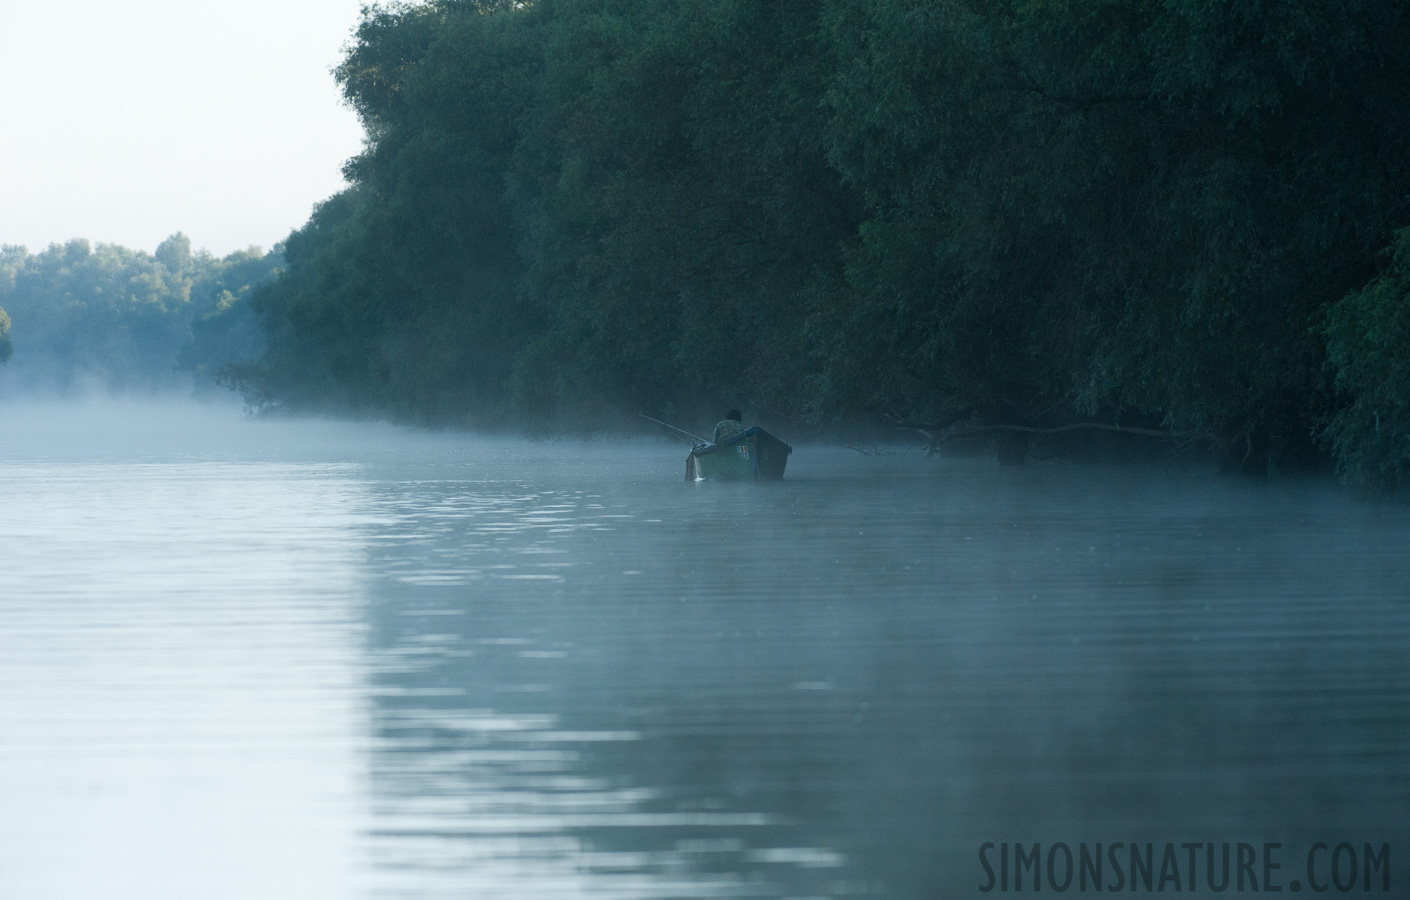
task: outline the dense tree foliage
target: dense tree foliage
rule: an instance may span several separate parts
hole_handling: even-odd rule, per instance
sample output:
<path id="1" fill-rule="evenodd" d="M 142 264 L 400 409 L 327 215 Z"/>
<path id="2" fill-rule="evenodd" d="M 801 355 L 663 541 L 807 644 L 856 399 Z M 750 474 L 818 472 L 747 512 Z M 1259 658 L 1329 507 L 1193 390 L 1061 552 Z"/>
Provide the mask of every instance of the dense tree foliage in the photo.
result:
<path id="1" fill-rule="evenodd" d="M 814 89 L 828 69 L 819 3 L 793 12 L 753 3 L 565 3 L 496 9 L 480 4 L 444 2 L 370 12 L 338 77 L 369 130 L 369 150 L 347 166 L 353 188 L 326 203 L 287 244 L 289 267 L 279 285 L 254 301 L 269 327 L 269 351 L 238 375 L 252 400 L 296 406 L 337 404 L 422 420 L 577 425 L 630 409 L 680 417 L 735 397 L 794 410 L 814 361 L 805 344 L 809 289 L 822 269 L 841 273 L 840 247 L 855 230 L 861 203 L 826 161 L 824 110 Z"/>
<path id="2" fill-rule="evenodd" d="M 538 62 L 501 18 L 475 15 L 448 20 L 444 9 L 418 8 L 368 12 L 359 41 L 339 72 L 348 96 L 367 122 L 374 149 L 347 166 L 354 187 L 320 205 L 306 227 L 290 236 L 285 248 L 288 270 L 275 288 L 254 298 L 267 326 L 269 347 L 259 364 L 238 371 L 252 401 L 388 412 L 419 421 L 487 422 L 505 415 L 504 386 L 528 337 L 542 329 L 542 312 L 520 298 L 516 232 L 505 196 L 505 173 L 516 138 L 516 114 L 526 103 L 518 94 L 535 84 Z"/>
<path id="3" fill-rule="evenodd" d="M 1336 411 L 1327 432 L 1346 471 L 1358 482 L 1388 487 L 1401 483 L 1410 473 L 1410 351 L 1410 229 L 1402 229 L 1391 252 L 1392 268 L 1361 291 L 1352 293 L 1329 310 L 1326 331 L 1330 358 L 1338 386 L 1349 400 Z"/>
<path id="4" fill-rule="evenodd" d="M 1328 303 L 1371 274 L 1375 252 L 1403 216 L 1410 132 L 1404 109 L 1406 10 L 1378 3 L 1122 3 L 992 4 L 976 13 L 951 4 L 839 3 L 839 33 L 851 42 L 850 69 L 833 90 L 838 168 L 867 187 L 876 210 L 848 276 L 863 312 L 908 298 L 894 337 L 887 349 L 944 369 L 920 385 L 996 411 L 998 418 L 1135 413 L 1255 451 L 1304 445 L 1323 403 L 1320 345 L 1311 326 Z M 917 309 L 936 317 L 930 327 L 914 330 Z"/>
<path id="5" fill-rule="evenodd" d="M 154 255 L 79 238 L 32 255 L 24 247 L 0 247 L 0 303 L 10 314 L 0 322 L 0 340 L 12 328 L 13 359 L 5 374 L 4 391 L 48 389 L 156 390 L 189 384 L 192 372 L 209 377 L 226 364 L 248 360 L 261 352 L 263 339 L 247 300 L 253 288 L 274 275 L 281 257 L 252 250 L 217 259 L 205 253 L 192 254 L 189 238 L 178 232 L 159 246 Z"/>
<path id="6" fill-rule="evenodd" d="M 553 329 L 526 354 L 519 381 L 535 401 L 572 407 L 583 397 L 607 397 L 634 409 L 669 415 L 732 405 L 729 398 L 743 398 L 758 406 L 797 412 L 815 364 L 807 334 L 813 286 L 824 274 L 841 274 L 841 248 L 854 236 L 862 211 L 858 195 L 841 181 L 826 159 L 826 115 L 817 92 L 833 64 L 822 25 L 822 3 L 762 4 L 739 0 L 704 0 L 677 4 L 564 3 L 543 11 L 547 59 L 542 85 L 511 172 L 524 238 L 527 293 L 551 312 Z"/>
<path id="7" fill-rule="evenodd" d="M 368 129 L 367 150 L 347 166 L 350 185 L 288 240 L 288 270 L 252 301 L 268 335 L 267 351 L 235 376 L 254 402 L 300 408 L 334 405 L 423 421 L 569 426 L 638 411 L 685 420 L 729 404 L 820 421 L 884 413 L 914 423 L 1056 427 L 1082 422 L 1137 425 L 1211 440 L 1240 468 L 1333 453 L 1351 477 L 1395 483 L 1408 465 L 1403 262 L 1382 252 L 1410 220 L 1410 7 L 1376 0 L 1072 0 L 1056 4 L 1011 0 L 541 0 L 531 4 L 439 0 L 369 9 L 337 77 Z"/>

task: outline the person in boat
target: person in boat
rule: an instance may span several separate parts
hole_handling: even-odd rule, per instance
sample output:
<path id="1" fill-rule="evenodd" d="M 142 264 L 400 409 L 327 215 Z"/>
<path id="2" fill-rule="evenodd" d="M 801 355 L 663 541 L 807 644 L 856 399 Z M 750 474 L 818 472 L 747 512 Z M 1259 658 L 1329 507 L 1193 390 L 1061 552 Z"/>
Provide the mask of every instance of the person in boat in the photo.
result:
<path id="1" fill-rule="evenodd" d="M 713 439 L 715 443 L 728 440 L 741 434 L 746 429 L 742 424 L 742 413 L 737 409 L 730 409 L 724 419 L 717 423 L 714 428 Z"/>

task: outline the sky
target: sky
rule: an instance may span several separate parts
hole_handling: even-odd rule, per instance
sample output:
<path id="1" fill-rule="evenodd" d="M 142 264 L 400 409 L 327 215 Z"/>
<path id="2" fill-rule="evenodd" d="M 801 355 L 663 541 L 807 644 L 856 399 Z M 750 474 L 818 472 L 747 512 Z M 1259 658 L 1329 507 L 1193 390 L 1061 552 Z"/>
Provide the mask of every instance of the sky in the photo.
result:
<path id="1" fill-rule="evenodd" d="M 345 106 L 331 74 L 367 0 L 243 0 L 239 3 L 192 0 L 66 0 L 0 0 L 0 85 L 4 86 L 0 136 L 0 244 L 26 245 L 33 253 L 75 237 L 152 252 L 165 237 L 182 230 L 194 245 L 221 256 L 254 245 L 266 250 L 306 221 L 314 204 L 342 188 L 341 164 L 361 150 L 363 133 L 354 113 Z"/>

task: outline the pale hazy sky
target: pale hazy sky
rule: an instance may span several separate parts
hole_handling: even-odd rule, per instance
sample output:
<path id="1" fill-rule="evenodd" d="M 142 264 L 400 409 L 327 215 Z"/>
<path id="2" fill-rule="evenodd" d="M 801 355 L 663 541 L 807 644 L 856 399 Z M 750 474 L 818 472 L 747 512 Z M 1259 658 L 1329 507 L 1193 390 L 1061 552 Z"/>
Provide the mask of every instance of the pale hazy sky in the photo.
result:
<path id="1" fill-rule="evenodd" d="M 314 203 L 341 189 L 341 163 L 361 149 L 362 132 L 352 111 L 345 107 L 330 73 L 357 22 L 363 0 L 132 0 L 122 3 L 93 0 L 0 0 L 0 244 L 24 244 L 33 252 L 76 236 L 151 252 L 164 237 L 179 230 L 191 237 L 193 245 L 221 255 L 253 244 L 267 249 L 306 220 Z"/>

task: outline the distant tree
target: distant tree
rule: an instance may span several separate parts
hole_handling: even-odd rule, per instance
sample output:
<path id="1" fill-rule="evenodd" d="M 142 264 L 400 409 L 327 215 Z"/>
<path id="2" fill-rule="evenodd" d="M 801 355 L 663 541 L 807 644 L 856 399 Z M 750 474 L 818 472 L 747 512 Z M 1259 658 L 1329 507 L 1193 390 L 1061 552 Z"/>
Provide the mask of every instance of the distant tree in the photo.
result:
<path id="1" fill-rule="evenodd" d="M 13 346 L 9 336 L 11 322 L 9 317 L 2 307 L 0 310 L 0 363 L 8 362 L 13 352 Z"/>
<path id="2" fill-rule="evenodd" d="M 32 255 L 23 247 L 0 247 L 0 300 L 16 330 L 13 358 L 5 376 L 11 385 L 65 389 L 83 384 L 130 390 L 169 388 L 191 380 L 181 367 L 207 378 L 224 364 L 253 356 L 261 347 L 248 306 L 249 295 L 258 284 L 272 276 L 281 256 L 251 251 L 217 260 L 204 253 L 191 254 L 188 238 L 178 232 L 157 250 L 163 259 L 117 246 L 76 239 Z"/>
<path id="3" fill-rule="evenodd" d="M 225 368 L 250 362 L 260 354 L 265 345 L 265 338 L 250 301 L 256 290 L 276 278 L 284 261 L 281 244 L 267 254 L 253 248 L 228 255 L 193 287 L 189 342 L 179 351 L 176 361 L 178 367 L 193 372 L 202 380 L 219 378 Z"/>
<path id="4" fill-rule="evenodd" d="M 189 238 L 181 232 L 177 232 L 166 239 L 158 246 L 155 252 L 155 258 L 165 266 L 169 272 L 176 273 L 184 271 L 189 265 L 191 261 L 191 243 Z"/>
<path id="5" fill-rule="evenodd" d="M 7 245 L 0 245 L 0 296 L 6 296 L 13 289 L 17 273 L 27 254 L 23 247 Z M 11 324 L 10 316 L 0 307 L 0 362 L 7 362 L 13 353 L 13 346 L 9 335 Z"/>

